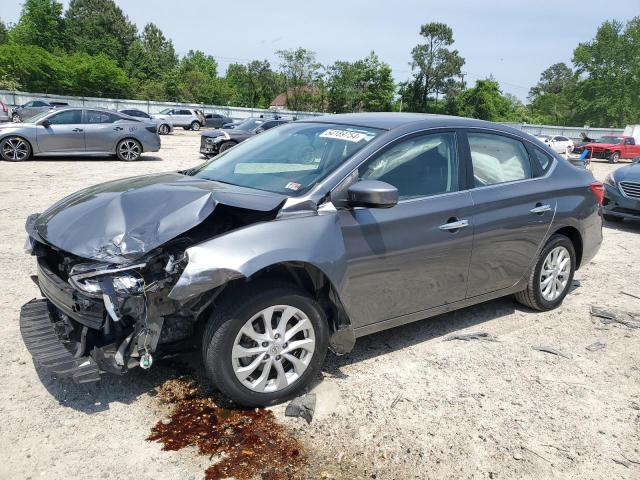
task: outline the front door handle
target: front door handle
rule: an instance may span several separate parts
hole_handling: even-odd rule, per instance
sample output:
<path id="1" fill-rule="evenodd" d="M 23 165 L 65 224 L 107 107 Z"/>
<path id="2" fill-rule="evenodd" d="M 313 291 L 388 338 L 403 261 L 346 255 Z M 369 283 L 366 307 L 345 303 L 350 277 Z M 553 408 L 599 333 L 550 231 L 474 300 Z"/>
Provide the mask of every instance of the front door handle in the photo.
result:
<path id="1" fill-rule="evenodd" d="M 71 131 L 76 132 L 83 132 L 83 129 L 79 128 L 75 128 Z"/>
<path id="2" fill-rule="evenodd" d="M 538 214 L 542 214 L 551 210 L 551 205 L 545 205 L 537 204 L 534 208 L 530 210 L 531 213 Z"/>
<path id="3" fill-rule="evenodd" d="M 469 226 L 469 224 L 468 220 L 464 219 L 462 220 L 456 220 L 439 226 L 439 229 L 442 230 L 452 231 L 467 227 Z"/>

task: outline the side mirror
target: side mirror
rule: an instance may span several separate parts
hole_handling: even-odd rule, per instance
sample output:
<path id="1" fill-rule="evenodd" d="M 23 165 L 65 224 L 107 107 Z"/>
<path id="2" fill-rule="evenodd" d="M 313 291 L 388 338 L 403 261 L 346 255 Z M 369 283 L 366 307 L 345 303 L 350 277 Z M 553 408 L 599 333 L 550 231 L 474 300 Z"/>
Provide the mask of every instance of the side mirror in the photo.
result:
<path id="1" fill-rule="evenodd" d="M 347 191 L 349 206 L 354 207 L 381 208 L 390 208 L 396 205 L 399 199 L 399 194 L 397 188 L 387 183 L 374 180 L 362 180 L 350 186 Z"/>
<path id="2" fill-rule="evenodd" d="M 50 121 L 48 119 L 44 119 L 40 124 L 41 125 L 45 128 L 49 128 L 51 125 Z"/>

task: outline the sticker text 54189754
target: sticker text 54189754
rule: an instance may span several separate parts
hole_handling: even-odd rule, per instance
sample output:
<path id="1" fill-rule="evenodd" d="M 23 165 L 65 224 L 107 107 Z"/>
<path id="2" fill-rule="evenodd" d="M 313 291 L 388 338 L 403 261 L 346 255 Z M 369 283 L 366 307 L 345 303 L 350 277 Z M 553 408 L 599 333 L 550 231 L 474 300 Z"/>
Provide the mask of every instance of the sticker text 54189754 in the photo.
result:
<path id="1" fill-rule="evenodd" d="M 318 136 L 321 138 L 328 138 L 342 140 L 356 143 L 368 137 L 365 133 L 344 130 L 334 129 L 328 129 Z"/>

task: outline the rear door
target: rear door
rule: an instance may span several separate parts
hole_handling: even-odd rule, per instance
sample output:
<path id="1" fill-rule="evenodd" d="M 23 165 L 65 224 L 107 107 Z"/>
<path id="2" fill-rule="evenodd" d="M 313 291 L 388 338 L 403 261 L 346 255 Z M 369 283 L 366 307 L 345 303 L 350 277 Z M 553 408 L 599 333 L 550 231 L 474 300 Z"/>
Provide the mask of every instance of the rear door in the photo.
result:
<path id="1" fill-rule="evenodd" d="M 457 146 L 457 134 L 453 131 L 443 131 L 436 133 L 420 133 L 397 141 L 358 168 L 358 179 L 379 180 L 395 186 L 399 190 L 400 202 L 390 209 L 356 208 L 339 211 L 339 220 L 346 248 L 347 260 L 346 280 L 342 298 L 356 328 L 464 299 L 473 237 L 473 227 L 469 221 L 473 208 L 470 193 L 459 188 L 465 169 L 461 162 Z"/>
<path id="2" fill-rule="evenodd" d="M 86 149 L 87 153 L 109 153 L 114 151 L 117 142 L 122 136 L 125 129 L 121 122 L 117 123 L 122 117 L 112 113 L 95 110 L 85 110 L 85 135 Z"/>
<path id="3" fill-rule="evenodd" d="M 471 193 L 474 205 L 473 221 L 474 229 L 474 244 L 470 267 L 467 296 L 472 297 L 511 287 L 523 277 L 532 263 L 553 219 L 556 206 L 556 200 L 552 190 L 545 188 L 544 170 L 538 161 L 530 159 L 529 151 L 523 142 L 515 136 L 477 129 L 467 131 L 468 145 L 472 168 L 472 176 L 468 179 L 473 186 Z M 550 168 L 553 159 L 547 156 L 546 168 Z"/>
<path id="4" fill-rule="evenodd" d="M 36 136 L 39 150 L 43 153 L 59 153 L 63 152 L 76 153 L 85 153 L 85 145 L 84 126 L 82 122 L 82 109 L 73 109 L 71 110 L 65 110 L 48 117 L 49 124 L 46 128 L 40 121 L 36 127 Z"/>
<path id="5" fill-rule="evenodd" d="M 172 118 L 174 125 L 185 127 L 190 125 L 192 121 L 194 116 L 190 110 L 182 109 L 175 109 Z"/>

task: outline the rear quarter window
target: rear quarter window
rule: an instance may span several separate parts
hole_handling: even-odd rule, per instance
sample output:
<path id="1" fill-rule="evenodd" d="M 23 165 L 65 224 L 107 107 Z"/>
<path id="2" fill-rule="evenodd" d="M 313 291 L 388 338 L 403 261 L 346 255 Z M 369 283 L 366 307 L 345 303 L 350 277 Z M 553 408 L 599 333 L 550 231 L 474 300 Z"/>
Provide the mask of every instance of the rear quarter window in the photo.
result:
<path id="1" fill-rule="evenodd" d="M 545 172 L 549 169 L 552 163 L 553 158 L 548 154 L 544 152 L 536 147 L 532 147 L 532 156 L 534 161 L 539 163 L 542 171 Z"/>

